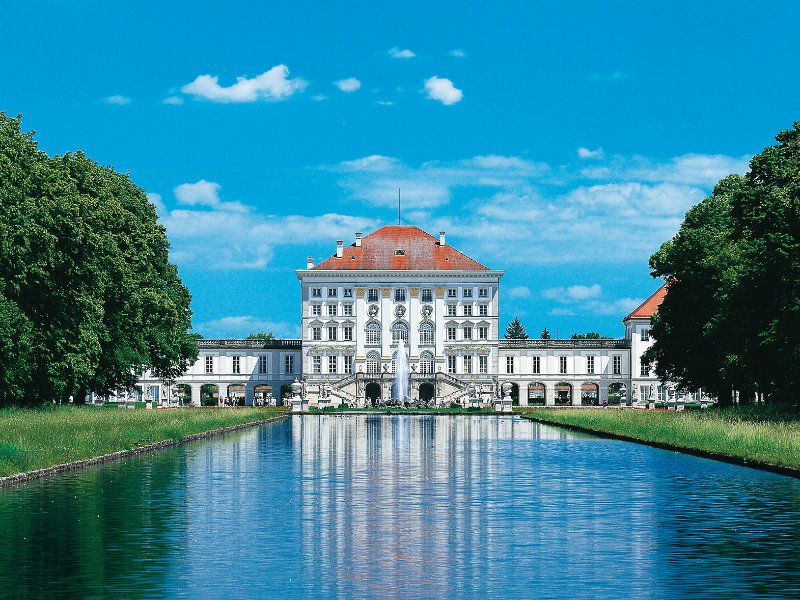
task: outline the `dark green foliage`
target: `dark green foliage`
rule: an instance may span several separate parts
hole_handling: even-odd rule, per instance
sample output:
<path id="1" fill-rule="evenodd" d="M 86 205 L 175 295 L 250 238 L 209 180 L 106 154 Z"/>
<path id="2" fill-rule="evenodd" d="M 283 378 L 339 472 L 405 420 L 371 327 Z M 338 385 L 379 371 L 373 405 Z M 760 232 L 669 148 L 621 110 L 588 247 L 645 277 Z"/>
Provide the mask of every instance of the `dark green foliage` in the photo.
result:
<path id="1" fill-rule="evenodd" d="M 540 339 L 551 339 L 551 336 L 549 331 L 547 327 L 545 327 L 541 333 L 540 335 Z"/>
<path id="2" fill-rule="evenodd" d="M 589 332 L 581 334 L 575 333 L 571 334 L 571 339 L 611 339 L 607 336 L 603 336 L 596 332 Z"/>
<path id="3" fill-rule="evenodd" d="M 251 332 L 247 335 L 245 339 L 250 340 L 257 340 L 270 341 L 275 339 L 275 337 L 270 330 L 270 332 L 265 332 L 260 330 L 257 332 Z"/>
<path id="4" fill-rule="evenodd" d="M 505 339 L 528 339 L 528 335 L 526 332 L 524 327 L 520 321 L 516 316 L 508 325 L 506 331 L 505 335 Z"/>
<path id="5" fill-rule="evenodd" d="M 123 175 L 94 163 L 80 152 L 52 158 L 38 150 L 31 134 L 21 132 L 20 119 L 9 118 L 0 112 L 0 374 L 0 405 L 64 401 L 73 395 L 79 402 L 88 390 L 102 392 L 134 385 L 136 374 L 148 369 L 169 380 L 181 373 L 197 354 L 196 342 L 188 333 L 191 324 L 190 297 L 168 257 L 169 246 L 162 226 L 158 225 L 155 210 L 143 191 Z"/>

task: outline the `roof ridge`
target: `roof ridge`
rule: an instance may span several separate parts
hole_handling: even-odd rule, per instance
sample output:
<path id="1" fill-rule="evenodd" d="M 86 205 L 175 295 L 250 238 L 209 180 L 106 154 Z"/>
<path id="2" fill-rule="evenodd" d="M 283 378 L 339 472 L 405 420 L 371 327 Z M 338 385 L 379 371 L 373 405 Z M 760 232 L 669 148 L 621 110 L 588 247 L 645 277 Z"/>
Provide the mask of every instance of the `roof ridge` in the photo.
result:
<path id="1" fill-rule="evenodd" d="M 635 317 L 634 316 L 637 312 L 644 308 L 648 303 L 665 289 L 669 282 L 670 281 L 666 281 L 661 285 L 649 296 L 638 306 L 627 315 L 623 320 L 624 321 L 633 318 L 649 318 L 649 316 Z"/>

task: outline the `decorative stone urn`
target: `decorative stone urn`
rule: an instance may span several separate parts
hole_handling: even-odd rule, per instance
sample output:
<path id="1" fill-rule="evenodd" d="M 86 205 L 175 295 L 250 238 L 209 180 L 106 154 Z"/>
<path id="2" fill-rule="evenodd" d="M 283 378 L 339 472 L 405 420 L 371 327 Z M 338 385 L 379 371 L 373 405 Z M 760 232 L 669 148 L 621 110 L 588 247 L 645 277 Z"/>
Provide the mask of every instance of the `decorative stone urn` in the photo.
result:
<path id="1" fill-rule="evenodd" d="M 513 403 L 511 395 L 512 385 L 510 382 L 506 381 L 501 386 L 501 390 L 502 396 L 495 401 L 495 412 L 513 412 Z"/>
<path id="2" fill-rule="evenodd" d="M 303 395 L 303 384 L 296 378 L 294 382 L 291 384 L 292 396 L 290 401 L 292 408 L 292 412 L 302 412 L 308 409 L 308 400 Z"/>

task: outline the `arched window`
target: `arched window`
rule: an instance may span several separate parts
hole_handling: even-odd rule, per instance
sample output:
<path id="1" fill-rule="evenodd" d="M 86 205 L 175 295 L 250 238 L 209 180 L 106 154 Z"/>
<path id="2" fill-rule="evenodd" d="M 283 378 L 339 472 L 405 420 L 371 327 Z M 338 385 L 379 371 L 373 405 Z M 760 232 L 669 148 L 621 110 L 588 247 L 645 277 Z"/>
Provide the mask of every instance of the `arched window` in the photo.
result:
<path id="1" fill-rule="evenodd" d="M 428 322 L 424 322 L 420 325 L 419 332 L 419 341 L 420 345 L 430 345 L 434 343 L 434 328 L 432 323 Z"/>
<path id="2" fill-rule="evenodd" d="M 401 338 L 407 345 L 409 336 L 409 330 L 408 325 L 404 322 L 400 321 L 395 323 L 392 327 L 392 339 L 393 343 L 397 343 Z"/>
<path id="3" fill-rule="evenodd" d="M 420 374 L 433 374 L 434 370 L 434 357 L 432 353 L 427 351 L 425 351 L 420 354 Z"/>
<path id="4" fill-rule="evenodd" d="M 365 329 L 366 335 L 366 344 L 380 344 L 381 338 L 381 328 L 379 323 L 373 321 L 367 324 Z"/>
<path id="5" fill-rule="evenodd" d="M 366 359 L 366 369 L 367 373 L 375 374 L 379 373 L 380 363 L 380 356 L 378 352 L 372 351 L 367 354 Z"/>

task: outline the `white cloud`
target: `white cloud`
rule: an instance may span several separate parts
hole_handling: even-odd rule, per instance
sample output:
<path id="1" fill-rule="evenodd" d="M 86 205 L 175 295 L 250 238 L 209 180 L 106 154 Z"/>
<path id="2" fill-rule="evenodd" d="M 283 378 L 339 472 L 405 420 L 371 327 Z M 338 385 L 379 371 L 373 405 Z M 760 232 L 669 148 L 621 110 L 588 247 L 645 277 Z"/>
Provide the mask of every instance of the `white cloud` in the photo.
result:
<path id="1" fill-rule="evenodd" d="M 273 67 L 267 71 L 250 79 L 243 77 L 237 77 L 236 83 L 226 87 L 219 85 L 218 77 L 206 74 L 198 76 L 195 80 L 183 86 L 181 92 L 199 98 L 220 103 L 238 103 L 253 102 L 262 100 L 273 101 L 285 100 L 297 92 L 301 92 L 307 87 L 308 82 L 300 78 L 289 78 L 289 68 L 282 64 Z"/>
<path id="2" fill-rule="evenodd" d="M 161 217 L 167 213 L 165 205 L 160 194 L 156 193 L 148 192 L 146 195 L 149 201 L 155 206 L 157 214 Z"/>
<path id="3" fill-rule="evenodd" d="M 462 58 L 466 57 L 466 53 L 463 50 L 459 49 L 454 49 L 449 52 L 449 56 L 451 57 L 458 58 Z"/>
<path id="4" fill-rule="evenodd" d="M 577 151 L 578 156 L 582 159 L 598 159 L 603 157 L 604 153 L 602 148 L 598 148 L 594 150 L 589 149 L 585 147 L 580 147 Z"/>
<path id="5" fill-rule="evenodd" d="M 388 171 L 400 163 L 397 159 L 390 157 L 376 154 L 349 161 L 344 161 L 338 164 L 339 170 L 348 171 L 357 171 L 384 172 Z"/>
<path id="6" fill-rule="evenodd" d="M 542 293 L 544 297 L 562 302 L 572 302 L 585 300 L 599 296 L 603 290 L 599 284 L 593 284 L 588 286 L 584 285 L 576 285 L 568 287 L 559 287 L 546 289 Z"/>
<path id="7" fill-rule="evenodd" d="M 425 80 L 424 85 L 427 94 L 426 98 L 438 101 L 445 105 L 452 105 L 462 100 L 463 96 L 463 91 L 455 87 L 450 79 L 433 76 Z"/>
<path id="8" fill-rule="evenodd" d="M 111 105 L 118 105 L 122 106 L 130 104 L 132 102 L 132 98 L 126 96 L 120 95 L 114 95 L 105 97 L 101 100 L 104 102 Z"/>
<path id="9" fill-rule="evenodd" d="M 389 55 L 395 58 L 407 59 L 415 57 L 416 55 L 412 50 L 408 49 L 401 49 L 398 47 L 394 47 L 388 50 Z"/>
<path id="10" fill-rule="evenodd" d="M 603 291 L 601 285 L 596 283 L 589 285 L 575 285 L 567 287 L 559 287 L 543 290 L 542 295 L 546 298 L 554 301 L 561 305 L 551 308 L 548 314 L 560 316 L 572 316 L 580 314 L 607 315 L 615 315 L 626 314 L 641 304 L 643 300 L 638 298 L 630 298 L 610 299 L 602 298 Z"/>
<path id="11" fill-rule="evenodd" d="M 193 206 L 197 205 L 214 207 L 220 204 L 219 191 L 221 187 L 219 183 L 202 179 L 194 183 L 183 183 L 174 188 L 174 193 L 180 204 Z"/>
<path id="12" fill-rule="evenodd" d="M 346 93 L 351 93 L 357 91 L 361 86 L 361 81 L 354 77 L 350 77 L 348 78 L 342 79 L 335 82 L 334 85 L 340 90 Z"/>
<path id="13" fill-rule="evenodd" d="M 516 299 L 527 298 L 531 296 L 531 291 L 528 287 L 524 286 L 516 286 L 514 287 L 506 288 L 502 291 L 505 297 L 511 299 Z"/>
<path id="14" fill-rule="evenodd" d="M 176 96 L 167 96 L 162 102 L 162 104 L 171 105 L 181 105 L 185 103 L 182 97 Z"/>
<path id="15" fill-rule="evenodd" d="M 194 329 L 207 338 L 242 338 L 257 331 L 272 332 L 277 338 L 294 338 L 299 337 L 299 328 L 297 324 L 283 321 L 272 321 L 249 315 L 243 316 L 229 316 L 216 319 L 197 324 Z"/>
<path id="16" fill-rule="evenodd" d="M 393 106 L 395 103 L 393 101 L 387 100 L 382 100 L 380 99 L 375 101 L 375 104 L 377 104 L 381 106 Z"/>
<path id="17" fill-rule="evenodd" d="M 329 97 L 328 96 L 323 94 L 319 94 L 312 97 L 312 100 L 316 102 L 320 102 L 325 100 Z"/>

